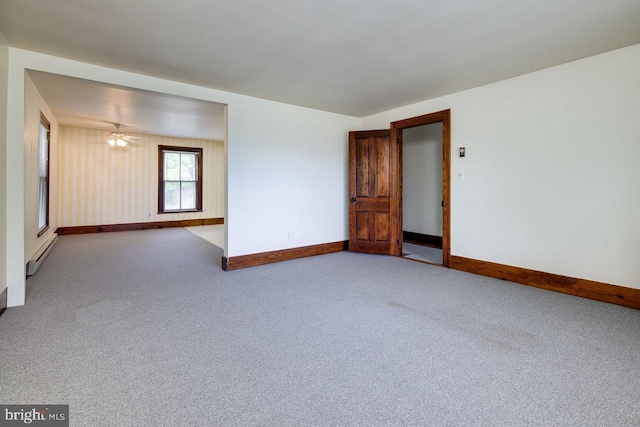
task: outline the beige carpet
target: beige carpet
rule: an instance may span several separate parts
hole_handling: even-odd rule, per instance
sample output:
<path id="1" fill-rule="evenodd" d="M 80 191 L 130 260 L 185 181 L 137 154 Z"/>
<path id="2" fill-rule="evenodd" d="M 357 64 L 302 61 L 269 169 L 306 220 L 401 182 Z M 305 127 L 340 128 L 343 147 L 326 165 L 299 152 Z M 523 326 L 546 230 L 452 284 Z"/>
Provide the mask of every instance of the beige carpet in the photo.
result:
<path id="1" fill-rule="evenodd" d="M 185 229 L 207 241 L 220 248 L 224 250 L 224 224 L 218 225 L 209 225 L 189 227 L 185 227 Z"/>

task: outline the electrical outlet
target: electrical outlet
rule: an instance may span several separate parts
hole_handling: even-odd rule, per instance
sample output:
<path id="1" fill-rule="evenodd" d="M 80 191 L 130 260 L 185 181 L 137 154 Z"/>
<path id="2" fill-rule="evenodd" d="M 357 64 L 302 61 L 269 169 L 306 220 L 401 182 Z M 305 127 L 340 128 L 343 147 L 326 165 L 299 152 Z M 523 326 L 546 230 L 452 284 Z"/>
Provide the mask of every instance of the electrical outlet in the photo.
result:
<path id="1" fill-rule="evenodd" d="M 287 240 L 290 240 L 291 238 L 291 233 L 289 232 L 287 232 Z"/>

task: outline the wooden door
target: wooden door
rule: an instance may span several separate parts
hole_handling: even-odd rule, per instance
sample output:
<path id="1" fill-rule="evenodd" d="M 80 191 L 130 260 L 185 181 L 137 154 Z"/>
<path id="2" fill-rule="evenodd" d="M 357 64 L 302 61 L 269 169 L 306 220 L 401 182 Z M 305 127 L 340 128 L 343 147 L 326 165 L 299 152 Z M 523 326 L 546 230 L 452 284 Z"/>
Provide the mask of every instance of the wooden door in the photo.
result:
<path id="1" fill-rule="evenodd" d="M 349 139 L 349 251 L 400 256 L 402 248 L 401 235 L 402 226 L 401 213 L 401 180 L 399 168 L 400 146 L 396 136 L 397 132 L 389 130 L 350 132 Z"/>

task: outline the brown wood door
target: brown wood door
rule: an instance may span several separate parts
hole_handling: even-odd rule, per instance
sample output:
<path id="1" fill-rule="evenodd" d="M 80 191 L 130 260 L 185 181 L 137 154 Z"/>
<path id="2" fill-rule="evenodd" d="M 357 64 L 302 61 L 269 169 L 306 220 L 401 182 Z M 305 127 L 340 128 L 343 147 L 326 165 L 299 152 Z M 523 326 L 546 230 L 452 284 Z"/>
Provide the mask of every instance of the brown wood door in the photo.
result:
<path id="1" fill-rule="evenodd" d="M 377 254 L 401 255 L 401 234 L 402 226 L 400 206 L 401 182 L 399 169 L 400 149 L 401 145 L 397 142 L 396 132 L 391 130 L 377 130 L 350 132 L 349 143 L 349 251 Z"/>

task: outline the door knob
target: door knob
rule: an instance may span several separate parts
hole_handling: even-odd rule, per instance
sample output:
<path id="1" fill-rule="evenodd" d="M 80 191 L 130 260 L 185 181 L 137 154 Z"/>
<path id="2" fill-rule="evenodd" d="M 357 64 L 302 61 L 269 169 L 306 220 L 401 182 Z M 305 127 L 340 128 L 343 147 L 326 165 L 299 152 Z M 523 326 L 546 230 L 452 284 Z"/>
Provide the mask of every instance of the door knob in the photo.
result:
<path id="1" fill-rule="evenodd" d="M 353 196 L 350 200 L 351 202 L 355 202 L 356 200 L 355 196 L 354 198 Z"/>

